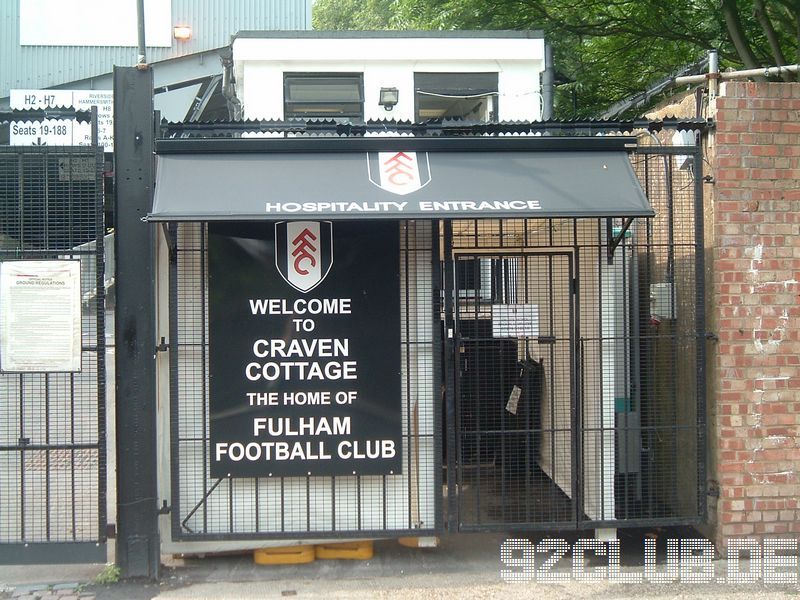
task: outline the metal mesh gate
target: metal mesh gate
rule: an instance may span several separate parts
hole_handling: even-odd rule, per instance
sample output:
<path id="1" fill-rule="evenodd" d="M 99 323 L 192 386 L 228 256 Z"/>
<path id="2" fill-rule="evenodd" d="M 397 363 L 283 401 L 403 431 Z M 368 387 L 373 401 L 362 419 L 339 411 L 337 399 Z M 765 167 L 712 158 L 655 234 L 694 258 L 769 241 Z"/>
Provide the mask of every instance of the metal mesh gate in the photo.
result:
<path id="1" fill-rule="evenodd" d="M 175 242 L 170 271 L 170 464 L 171 475 L 172 539 L 183 541 L 221 540 L 294 539 L 402 534 L 425 535 L 436 531 L 441 522 L 441 452 L 439 374 L 439 333 L 434 324 L 435 307 L 434 270 L 439 258 L 430 221 L 399 222 L 400 256 L 400 275 L 403 474 L 377 476 L 212 478 L 210 474 L 208 359 L 208 234 L 205 224 L 179 224 L 170 226 L 170 236 Z"/>
<path id="2" fill-rule="evenodd" d="M 570 495 L 575 486 L 573 431 L 574 392 L 573 387 L 573 273 L 571 255 L 563 253 L 505 254 L 459 255 L 456 262 L 458 352 L 457 405 L 460 516 L 464 529 L 491 523 L 516 524 L 541 523 L 556 527 L 575 520 L 575 507 Z"/>
<path id="3" fill-rule="evenodd" d="M 106 493 L 105 402 L 105 284 L 102 168 L 103 148 L 85 147 L 0 147 L 0 261 L 79 259 L 82 323 L 80 373 L 0 373 L 0 563 L 105 562 Z"/>
<path id="4" fill-rule="evenodd" d="M 452 221 L 452 238 L 456 348 L 455 422 L 457 459 L 447 465 L 457 469 L 458 528 L 464 530 L 619 526 L 698 523 L 705 515 L 705 434 L 702 199 L 699 149 L 687 168 L 678 169 L 674 148 L 643 147 L 631 159 L 657 216 L 650 219 L 524 219 Z"/>

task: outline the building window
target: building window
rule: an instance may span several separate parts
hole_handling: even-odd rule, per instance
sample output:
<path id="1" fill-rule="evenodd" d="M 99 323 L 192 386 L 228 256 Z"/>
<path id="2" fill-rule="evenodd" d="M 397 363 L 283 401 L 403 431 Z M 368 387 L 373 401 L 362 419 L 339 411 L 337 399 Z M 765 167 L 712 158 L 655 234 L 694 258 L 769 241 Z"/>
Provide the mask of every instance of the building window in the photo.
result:
<path id="1" fill-rule="evenodd" d="M 333 73 L 317 74 L 296 74 L 286 73 L 284 77 L 284 113 L 286 119 L 296 118 L 305 119 L 317 118 L 328 119 L 342 119 L 363 121 L 363 76 L 359 74 L 337 74 Z"/>
<path id="2" fill-rule="evenodd" d="M 489 122 L 497 122 L 498 73 L 415 73 L 415 115 L 417 122 L 431 119 L 458 118 L 470 121 Z"/>
<path id="3" fill-rule="evenodd" d="M 478 301 L 486 303 L 499 303 L 512 304 L 516 302 L 519 270 L 517 259 L 513 257 L 497 258 L 487 257 L 456 260 L 456 284 L 459 298 Z"/>

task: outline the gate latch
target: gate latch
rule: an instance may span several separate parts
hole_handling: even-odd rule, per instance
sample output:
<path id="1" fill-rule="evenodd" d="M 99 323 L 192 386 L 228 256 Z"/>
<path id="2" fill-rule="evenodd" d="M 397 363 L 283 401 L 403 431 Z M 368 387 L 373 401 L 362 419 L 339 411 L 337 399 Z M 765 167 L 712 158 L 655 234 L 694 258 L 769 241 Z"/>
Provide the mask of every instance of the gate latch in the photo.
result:
<path id="1" fill-rule="evenodd" d="M 162 506 L 157 510 L 157 514 L 161 515 L 165 515 L 170 513 L 171 511 L 171 506 L 168 505 L 166 500 L 162 500 Z"/>
<path id="2" fill-rule="evenodd" d="M 165 341 L 165 337 L 162 336 L 160 342 L 158 346 L 156 346 L 156 352 L 163 352 L 167 351 L 170 347 L 170 345 Z"/>

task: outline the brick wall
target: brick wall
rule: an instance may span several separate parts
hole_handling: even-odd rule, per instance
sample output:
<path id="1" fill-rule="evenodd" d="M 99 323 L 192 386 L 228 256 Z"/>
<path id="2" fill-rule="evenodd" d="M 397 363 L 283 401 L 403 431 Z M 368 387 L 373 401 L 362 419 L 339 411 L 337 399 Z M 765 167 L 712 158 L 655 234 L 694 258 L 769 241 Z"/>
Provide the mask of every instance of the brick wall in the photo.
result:
<path id="1" fill-rule="evenodd" d="M 720 489 L 716 518 L 716 539 L 722 546 L 729 537 L 788 535 L 800 535 L 800 343 L 800 91 L 800 84 L 731 82 L 724 84 L 711 114 L 718 120 L 710 154 L 713 183 L 705 187 L 713 198 L 712 298 L 709 325 L 720 337 L 709 354 L 715 407 L 710 438 L 711 464 Z"/>

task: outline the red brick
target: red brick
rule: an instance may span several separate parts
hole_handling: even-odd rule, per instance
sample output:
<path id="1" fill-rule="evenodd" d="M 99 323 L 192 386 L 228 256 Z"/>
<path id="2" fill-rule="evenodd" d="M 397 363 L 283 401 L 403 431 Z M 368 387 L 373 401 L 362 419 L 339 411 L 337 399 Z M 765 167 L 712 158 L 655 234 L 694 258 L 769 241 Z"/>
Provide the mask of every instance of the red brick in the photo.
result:
<path id="1" fill-rule="evenodd" d="M 800 276 L 800 83 L 725 82 L 725 96 L 717 99 L 717 130 L 713 135 L 710 173 L 715 177 L 713 210 L 707 227 L 714 232 L 711 270 L 713 279 L 710 321 L 720 340 L 710 348 L 715 380 L 711 402 L 716 430 L 716 473 L 711 473 L 720 483 L 717 537 L 724 545 L 726 537 L 737 535 L 767 536 L 800 533 L 800 514 L 796 511 L 800 494 L 800 283 Z M 753 251 L 760 246 L 757 260 Z"/>

